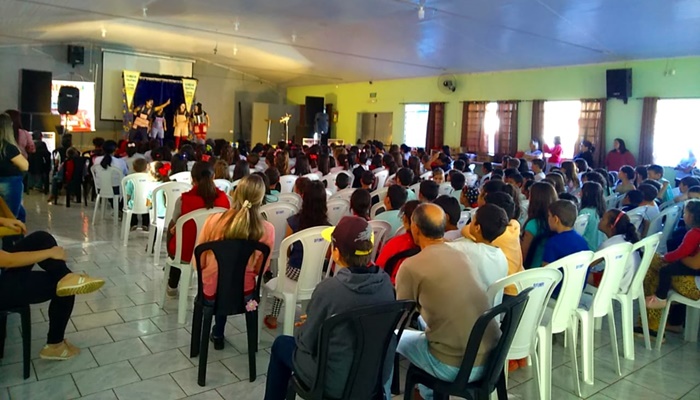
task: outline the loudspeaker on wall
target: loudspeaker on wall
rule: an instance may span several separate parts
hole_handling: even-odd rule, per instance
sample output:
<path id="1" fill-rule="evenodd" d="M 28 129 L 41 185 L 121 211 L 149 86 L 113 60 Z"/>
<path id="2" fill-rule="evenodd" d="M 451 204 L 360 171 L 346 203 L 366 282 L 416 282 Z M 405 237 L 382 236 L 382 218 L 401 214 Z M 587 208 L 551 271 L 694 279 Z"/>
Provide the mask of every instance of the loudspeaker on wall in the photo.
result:
<path id="1" fill-rule="evenodd" d="M 68 63 L 74 67 L 77 65 L 84 65 L 84 46 L 75 46 L 69 45 L 67 49 L 67 57 Z"/>
<path id="2" fill-rule="evenodd" d="M 606 84 L 607 98 L 621 99 L 626 105 L 628 100 L 632 95 L 632 68 L 626 69 L 612 69 L 606 71 Z"/>
<path id="3" fill-rule="evenodd" d="M 64 115 L 73 115 L 77 114 L 79 106 L 79 90 L 77 87 L 67 86 L 61 86 L 59 90 L 58 98 L 58 102 L 57 106 L 59 114 Z"/>

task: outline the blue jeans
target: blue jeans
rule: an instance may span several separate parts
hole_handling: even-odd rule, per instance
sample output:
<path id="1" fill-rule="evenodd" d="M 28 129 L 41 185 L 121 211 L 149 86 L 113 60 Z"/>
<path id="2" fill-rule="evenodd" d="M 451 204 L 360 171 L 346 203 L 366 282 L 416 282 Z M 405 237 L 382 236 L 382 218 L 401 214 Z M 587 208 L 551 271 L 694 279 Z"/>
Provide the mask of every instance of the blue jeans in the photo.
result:
<path id="1" fill-rule="evenodd" d="M 20 174 L 16 176 L 4 177 L 0 177 L 0 195 L 4 200 L 9 208 L 16 218 L 23 222 L 26 222 L 26 212 L 22 204 L 23 193 L 24 189 L 23 178 Z"/>
<path id="2" fill-rule="evenodd" d="M 430 353 L 428 341 L 426 337 L 425 332 L 412 330 L 404 330 L 397 348 L 397 352 L 405 357 L 414 365 L 431 375 L 444 381 L 453 382 L 456 378 L 460 368 L 444 364 Z M 472 369 L 469 380 L 469 382 L 480 379 L 483 374 L 483 367 L 479 366 Z M 433 400 L 433 391 L 420 384 L 418 387 L 421 395 L 426 400 Z"/>

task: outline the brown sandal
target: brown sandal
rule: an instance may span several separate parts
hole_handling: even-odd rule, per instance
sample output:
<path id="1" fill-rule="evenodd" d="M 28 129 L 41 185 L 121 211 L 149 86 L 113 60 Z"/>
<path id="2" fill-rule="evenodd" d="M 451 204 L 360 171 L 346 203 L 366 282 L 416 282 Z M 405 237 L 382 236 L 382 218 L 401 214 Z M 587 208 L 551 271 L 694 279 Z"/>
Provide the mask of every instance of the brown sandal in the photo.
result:
<path id="1" fill-rule="evenodd" d="M 268 329 L 272 330 L 276 330 L 278 325 L 277 322 L 276 318 L 270 315 L 264 317 L 264 324 Z"/>

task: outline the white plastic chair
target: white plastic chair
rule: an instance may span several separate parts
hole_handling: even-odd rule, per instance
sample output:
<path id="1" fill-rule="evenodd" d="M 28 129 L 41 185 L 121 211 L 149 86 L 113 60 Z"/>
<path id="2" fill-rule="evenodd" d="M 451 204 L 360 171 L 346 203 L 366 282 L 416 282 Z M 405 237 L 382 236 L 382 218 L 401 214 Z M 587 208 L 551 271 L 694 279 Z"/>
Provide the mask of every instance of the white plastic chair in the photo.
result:
<path id="1" fill-rule="evenodd" d="M 671 189 L 674 197 L 680 196 L 681 193 L 680 188 L 681 187 L 676 187 L 672 189 Z"/>
<path id="2" fill-rule="evenodd" d="M 391 224 L 385 221 L 377 220 L 379 221 L 369 221 L 369 225 L 372 227 L 374 234 L 374 242 L 371 257 L 372 262 L 374 262 L 378 254 L 378 252 L 391 235 Z"/>
<path id="3" fill-rule="evenodd" d="M 671 206 L 673 206 L 677 204 L 674 200 L 670 200 L 670 201 L 665 202 L 660 205 L 659 206 L 659 210 L 662 211 Z"/>
<path id="4" fill-rule="evenodd" d="M 327 214 L 329 222 L 333 225 L 337 225 L 341 219 L 345 216 L 351 215 L 350 208 L 350 202 L 343 200 L 333 200 L 327 202 Z"/>
<path id="5" fill-rule="evenodd" d="M 656 217 L 650 222 L 648 231 L 647 232 L 647 236 L 660 232 L 663 233 L 657 250 L 660 254 L 665 254 L 667 251 L 667 247 L 666 243 L 670 236 L 673 232 L 680 218 L 681 214 L 680 207 L 674 206 L 665 209 Z"/>
<path id="6" fill-rule="evenodd" d="M 394 233 L 392 237 L 398 236 L 406 233 L 406 231 L 405 227 L 401 226 L 403 227 L 399 227 Z"/>
<path id="7" fill-rule="evenodd" d="M 384 187 L 381 188 L 372 192 L 371 193 L 371 199 L 372 203 L 379 203 L 383 203 L 388 194 L 388 188 Z M 375 202 L 375 198 L 379 199 Z"/>
<path id="8" fill-rule="evenodd" d="M 235 168 L 235 164 L 233 164 L 228 167 L 229 180 L 230 179 L 232 179 L 234 174 Z"/>
<path id="9" fill-rule="evenodd" d="M 274 227 L 275 231 L 275 243 L 270 255 L 270 260 L 277 260 L 279 256 L 279 251 L 281 243 L 285 236 L 288 224 L 287 222 L 288 218 L 298 213 L 299 209 L 294 205 L 290 203 L 277 202 L 265 205 L 261 207 L 260 212 L 264 219 L 271 223 Z"/>
<path id="10" fill-rule="evenodd" d="M 671 289 L 668 294 L 667 304 L 662 314 L 655 343 L 657 350 L 660 350 L 663 343 L 663 339 L 671 304 L 674 302 L 686 305 L 686 314 L 684 332 L 684 340 L 690 342 L 697 342 L 698 336 L 698 331 L 700 324 L 700 300 L 693 300 L 683 296 Z"/>
<path id="11" fill-rule="evenodd" d="M 149 237 L 147 245 L 147 253 L 152 249 L 154 254 L 154 265 L 158 265 L 159 263 L 163 237 L 165 230 L 172 219 L 177 201 L 183 193 L 191 190 L 192 186 L 188 184 L 179 182 L 166 182 L 154 188 L 151 196 L 152 202 L 150 222 Z M 161 194 L 165 202 L 165 214 L 164 218 L 157 218 L 157 209 L 160 208 Z"/>
<path id="12" fill-rule="evenodd" d="M 276 277 L 272 279 L 262 286 L 261 302 L 260 309 L 265 310 L 268 295 L 283 299 L 285 303 L 285 310 L 283 320 L 284 327 L 283 335 L 293 335 L 295 312 L 297 302 L 310 300 L 317 284 L 321 281 L 324 262 L 330 243 L 322 238 L 321 233 L 328 226 L 322 226 L 306 229 L 296 233 L 284 239 L 280 245 L 279 254 L 279 268 Z M 299 277 L 297 281 L 287 278 L 286 273 L 288 258 L 288 251 L 292 244 L 299 241 L 303 249 L 303 258 Z M 262 322 L 264 318 L 259 318 L 259 334 L 262 329 Z"/>
<path id="13" fill-rule="evenodd" d="M 332 195 L 336 192 L 337 188 L 335 182 L 336 182 L 337 174 L 335 173 L 329 173 L 320 180 L 323 182 L 325 182 L 326 186 L 326 190 L 330 192 L 332 197 Z"/>
<path id="14" fill-rule="evenodd" d="M 316 173 L 312 173 L 302 176 L 312 181 L 320 181 L 321 179 L 321 177 Z"/>
<path id="15" fill-rule="evenodd" d="M 231 182 L 230 190 L 229 192 L 225 192 L 228 194 L 233 191 L 235 191 L 236 188 L 240 183 L 242 179 L 238 179 L 238 180 Z"/>
<path id="16" fill-rule="evenodd" d="M 477 175 L 473 173 L 464 173 L 465 177 L 465 185 L 469 187 L 474 187 L 478 181 L 479 179 L 478 175 Z M 469 166 L 473 168 L 473 165 Z"/>
<path id="17" fill-rule="evenodd" d="M 578 233 L 581 237 L 584 233 L 586 229 L 588 224 L 589 216 L 588 214 L 582 214 L 577 217 L 577 218 L 574 225 L 574 231 Z"/>
<path id="18" fill-rule="evenodd" d="M 532 288 L 529 294 L 529 299 L 522 318 L 508 353 L 507 360 L 517 360 L 532 356 L 534 360 L 534 365 L 539 365 L 537 358 L 537 332 L 554 289 L 562 278 L 562 274 L 559 270 L 550 268 L 536 268 L 517 273 L 494 282 L 487 290 L 487 296 L 495 307 L 497 300 L 506 287 L 513 285 L 519 293 L 525 289 Z M 536 381 L 540 381 L 538 368 L 534 368 Z M 503 372 L 508 373 L 507 362 Z"/>
<path id="19" fill-rule="evenodd" d="M 416 195 L 417 196 L 419 194 L 420 190 L 420 182 L 413 185 L 409 186 L 409 190 L 412 190 Z"/>
<path id="20" fill-rule="evenodd" d="M 228 180 L 224 179 L 215 179 L 214 182 L 215 186 L 220 190 L 227 194 L 229 194 L 232 190 L 232 182 Z"/>
<path id="21" fill-rule="evenodd" d="M 420 175 L 420 179 L 421 181 L 426 180 L 432 180 L 432 171 L 428 171 Z"/>
<path id="22" fill-rule="evenodd" d="M 644 334 L 645 345 L 648 350 L 651 350 L 649 331 L 645 299 L 643 288 L 643 283 L 653 257 L 655 253 L 662 233 L 658 233 L 641 240 L 633 245 L 632 252 L 643 249 L 644 253 L 639 266 L 626 293 L 619 292 L 612 298 L 620 303 L 621 309 L 621 319 L 624 357 L 629 360 L 634 360 L 634 325 L 633 316 L 634 312 L 633 305 L 634 300 L 638 300 L 641 321 Z"/>
<path id="23" fill-rule="evenodd" d="M 576 354 L 576 345 L 575 326 L 577 322 L 575 314 L 579 304 L 588 268 L 593 258 L 593 251 L 583 251 L 566 257 L 549 264 L 544 268 L 551 268 L 563 270 L 563 277 L 561 289 L 558 298 L 554 304 L 553 308 L 548 307 L 538 329 L 538 355 L 540 379 L 540 399 L 551 400 L 552 352 L 552 334 L 566 332 L 572 343 L 568 346 L 572 363 L 573 372 L 572 377 L 576 394 L 581 397 L 580 385 L 578 375 L 578 366 Z"/>
<path id="24" fill-rule="evenodd" d="M 298 176 L 294 175 L 285 175 L 280 177 L 280 193 L 292 193 L 295 183 L 298 178 Z"/>
<path id="25" fill-rule="evenodd" d="M 123 177 L 122 171 L 112 166 L 105 169 L 98 165 L 92 167 L 95 179 L 97 196 L 96 195 L 95 206 L 93 214 L 92 223 L 94 225 L 96 221 L 98 208 L 102 204 L 102 219 L 104 217 L 107 200 L 112 200 L 114 217 L 113 220 L 114 224 L 118 223 L 119 200 L 121 199 L 121 193 L 115 194 L 114 193 L 113 187 L 118 185 L 114 185 L 118 178 L 119 182 Z"/>
<path id="26" fill-rule="evenodd" d="M 172 175 L 170 176 L 170 180 L 173 181 L 190 184 L 191 186 L 192 182 L 191 172 L 187 171 L 183 171 Z"/>
<path id="27" fill-rule="evenodd" d="M 627 212 L 628 217 L 629 217 L 631 222 L 635 227 L 639 231 L 640 231 L 646 212 L 646 206 L 641 206 Z"/>
<path id="28" fill-rule="evenodd" d="M 438 195 L 451 195 L 454 190 L 450 183 L 446 182 L 439 185 L 439 191 Z"/>
<path id="29" fill-rule="evenodd" d="M 383 187 L 388 187 L 390 182 L 396 183 L 395 182 L 396 174 L 393 174 L 388 176 Z"/>
<path id="30" fill-rule="evenodd" d="M 122 233 L 124 248 L 128 245 L 129 234 L 131 230 L 131 221 L 133 215 L 147 215 L 151 212 L 147 204 L 148 196 L 152 189 L 158 183 L 153 181 L 149 174 L 145 173 L 134 173 L 123 178 L 121 182 L 121 192 L 125 196 L 123 204 Z M 126 186 L 128 182 L 133 182 L 134 190 L 128 202 L 126 198 Z M 131 202 L 133 206 L 129 208 L 128 203 Z"/>
<path id="31" fill-rule="evenodd" d="M 179 285 L 178 310 L 178 324 L 185 324 L 187 303 L 192 276 L 195 272 L 192 266 L 191 262 L 182 262 L 183 232 L 184 225 L 189 221 L 193 221 L 196 226 L 196 235 L 194 239 L 196 241 L 207 218 L 211 215 L 226 212 L 226 208 L 217 208 L 196 210 L 179 217 L 176 224 L 176 249 L 174 258 L 168 258 L 164 270 L 164 275 L 162 293 L 160 305 L 163 309 L 165 304 L 169 273 L 171 268 L 176 268 L 181 270 L 181 276 Z"/>
<path id="32" fill-rule="evenodd" d="M 457 226 L 458 230 L 462 230 L 471 220 L 471 210 L 466 210 L 461 212 L 459 222 L 458 220 Z"/>
<path id="33" fill-rule="evenodd" d="M 590 385 L 594 384 L 594 332 L 595 318 L 601 318 L 607 316 L 612 350 L 618 375 L 621 376 L 616 329 L 612 302 L 612 298 L 617 294 L 626 266 L 627 262 L 632 250 L 632 243 L 618 243 L 597 252 L 593 255 L 593 260 L 603 259 L 605 263 L 604 273 L 601 282 L 592 297 L 586 292 L 576 312 L 581 324 L 581 342 L 582 366 L 584 382 Z"/>
<path id="34" fill-rule="evenodd" d="M 352 195 L 356 189 L 354 188 L 347 188 L 340 191 L 338 191 L 328 200 L 330 201 L 338 199 L 349 201 L 350 201 Z"/>
<path id="35" fill-rule="evenodd" d="M 389 170 L 382 170 L 380 171 L 375 173 L 375 188 L 378 190 L 385 188 L 385 185 L 388 179 L 389 174 Z"/>
<path id="36" fill-rule="evenodd" d="M 285 203 L 289 203 L 300 209 L 302 204 L 302 197 L 295 193 L 282 193 L 277 196 L 278 198 L 278 202 Z"/>
<path id="37" fill-rule="evenodd" d="M 373 206 L 372 207 L 370 211 L 370 219 L 374 220 L 377 215 L 382 213 L 386 211 L 386 208 L 383 202 L 379 202 L 381 203 L 378 203 Z"/>
<path id="38" fill-rule="evenodd" d="M 341 171 L 336 174 L 340 175 L 338 174 L 344 174 L 348 176 L 349 178 L 348 184 L 348 188 L 350 188 L 353 186 L 354 178 L 354 174 L 349 171 Z"/>

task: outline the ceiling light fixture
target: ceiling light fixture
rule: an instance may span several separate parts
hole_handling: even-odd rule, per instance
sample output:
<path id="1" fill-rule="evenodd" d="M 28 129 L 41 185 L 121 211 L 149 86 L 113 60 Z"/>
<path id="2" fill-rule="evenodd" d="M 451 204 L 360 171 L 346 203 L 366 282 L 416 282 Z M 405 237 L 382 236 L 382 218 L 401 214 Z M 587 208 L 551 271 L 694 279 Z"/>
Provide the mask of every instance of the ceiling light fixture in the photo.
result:
<path id="1" fill-rule="evenodd" d="M 420 5 L 418 11 L 418 19 L 420 20 L 424 20 L 425 16 L 425 7 L 422 5 Z"/>
<path id="2" fill-rule="evenodd" d="M 292 33 L 292 37 L 291 35 L 292 41 L 294 43 L 296 43 L 297 37 L 296 33 Z"/>
<path id="3" fill-rule="evenodd" d="M 106 37 L 107 31 L 104 27 L 102 28 L 101 29 L 101 37 L 104 38 Z"/>
<path id="4" fill-rule="evenodd" d="M 236 32 L 239 31 L 240 25 L 240 21 L 239 23 L 238 18 L 234 23 L 234 29 Z"/>
<path id="5" fill-rule="evenodd" d="M 147 7 L 143 7 L 142 12 L 143 17 L 146 18 L 148 17 L 147 13 L 148 9 Z"/>
<path id="6" fill-rule="evenodd" d="M 238 52 L 238 49 L 236 44 L 234 44 L 233 51 L 233 55 L 236 56 Z"/>

